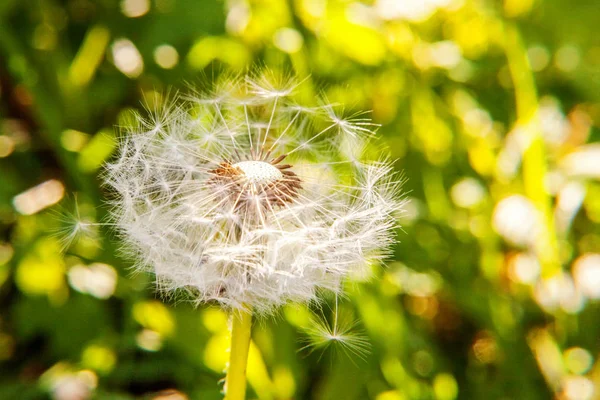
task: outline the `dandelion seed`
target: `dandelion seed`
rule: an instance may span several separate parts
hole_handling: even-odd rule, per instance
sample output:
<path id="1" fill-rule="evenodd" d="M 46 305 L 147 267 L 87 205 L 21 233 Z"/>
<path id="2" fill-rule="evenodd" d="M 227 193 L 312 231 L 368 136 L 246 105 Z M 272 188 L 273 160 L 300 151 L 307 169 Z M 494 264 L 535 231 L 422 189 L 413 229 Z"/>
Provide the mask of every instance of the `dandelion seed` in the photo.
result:
<path id="1" fill-rule="evenodd" d="M 277 79 L 272 73 L 258 76 L 224 80 L 214 90 L 177 97 L 151 111 L 148 117 L 137 116 L 137 122 L 125 130 L 117 156 L 105 169 L 104 179 L 115 195 L 112 201 L 112 216 L 129 253 L 136 261 L 136 269 L 154 272 L 160 289 L 167 293 L 186 292 L 198 303 L 216 301 L 226 308 L 266 313 L 288 302 L 309 302 L 323 289 L 339 292 L 342 281 L 351 274 L 366 270 L 369 264 L 385 257 L 394 241 L 395 215 L 403 203 L 399 195 L 400 181 L 388 161 L 364 161 L 358 150 L 351 156 L 340 148 L 350 139 L 361 150 L 372 135 L 374 126 L 361 112 L 342 119 L 331 105 L 317 107 L 297 103 L 294 95 L 299 83 L 291 79 Z M 338 325 L 329 335 L 330 339 L 354 343 Z"/>
<path id="2" fill-rule="evenodd" d="M 80 240 L 84 238 L 96 238 L 98 234 L 98 227 L 104 224 L 95 222 L 88 212 L 82 212 L 81 208 L 76 198 L 74 198 L 72 203 L 72 211 L 69 210 L 71 207 L 62 206 L 52 211 L 58 223 L 58 227 L 53 232 L 60 240 L 61 246 L 64 252 Z"/>
<path id="3" fill-rule="evenodd" d="M 308 337 L 308 344 L 299 350 L 310 349 L 311 353 L 318 349 L 325 350 L 329 348 L 341 350 L 351 361 L 354 355 L 364 361 L 370 350 L 370 343 L 363 331 L 358 328 L 358 321 L 352 319 L 346 314 L 341 314 L 338 305 L 338 300 L 336 295 L 335 306 L 332 312 L 331 322 L 328 320 L 322 311 L 318 314 L 313 315 L 310 322 L 305 331 Z"/>

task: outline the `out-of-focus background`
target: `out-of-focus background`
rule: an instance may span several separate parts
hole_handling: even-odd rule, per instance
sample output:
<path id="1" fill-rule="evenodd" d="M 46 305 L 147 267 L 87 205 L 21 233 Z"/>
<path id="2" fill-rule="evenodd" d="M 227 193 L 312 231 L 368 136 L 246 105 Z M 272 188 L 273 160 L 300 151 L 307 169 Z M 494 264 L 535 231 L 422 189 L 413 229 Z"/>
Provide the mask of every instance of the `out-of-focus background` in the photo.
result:
<path id="1" fill-rule="evenodd" d="M 550 399 L 581 400 L 600 399 L 600 37 L 597 33 L 600 11 L 597 0 L 220 0 L 0 0 L 0 399 L 152 399 L 156 400 L 219 399 L 227 346 L 227 316 L 217 308 L 164 303 L 155 295 L 150 277 L 130 274 L 131 260 L 118 257 L 118 243 L 109 226 L 97 225 L 106 215 L 98 173 L 115 149 L 116 126 L 126 124 L 132 111 L 175 88 L 206 83 L 222 71 L 242 72 L 256 64 L 309 77 L 306 82 L 349 110 L 371 110 L 374 121 L 383 125 L 378 133 L 405 175 L 408 199 L 395 256 L 384 266 L 373 266 L 376 279 L 351 286 L 339 306 L 359 322 L 351 334 L 363 333 L 372 348 L 361 359 L 334 342 L 329 349 L 306 348 L 308 310 L 292 306 L 255 324 L 249 367 L 250 398 L 275 399 L 409 400 L 414 399 Z M 87 234 L 72 243 L 64 243 L 77 227 Z"/>

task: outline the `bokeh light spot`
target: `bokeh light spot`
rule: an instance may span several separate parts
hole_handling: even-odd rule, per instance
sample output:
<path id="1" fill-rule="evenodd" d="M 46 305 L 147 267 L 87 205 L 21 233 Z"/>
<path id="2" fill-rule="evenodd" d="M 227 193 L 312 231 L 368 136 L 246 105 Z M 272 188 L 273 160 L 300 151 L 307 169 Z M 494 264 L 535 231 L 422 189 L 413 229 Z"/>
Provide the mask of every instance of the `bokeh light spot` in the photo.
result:
<path id="1" fill-rule="evenodd" d="M 567 350 L 564 354 L 564 358 L 565 364 L 569 371 L 575 374 L 580 375 L 584 374 L 589 371 L 592 366 L 593 362 L 593 358 L 589 351 L 580 347 L 574 347 Z"/>
<path id="2" fill-rule="evenodd" d="M 169 336 L 175 331 L 175 320 L 171 314 L 170 310 L 163 304 L 157 301 L 146 301 L 137 303 L 133 306 L 133 315 L 135 319 L 139 324 L 164 336 Z"/>
<path id="3" fill-rule="evenodd" d="M 435 395 L 437 400 L 454 400 L 458 395 L 458 385 L 455 378 L 451 375 L 446 373 L 435 375 L 433 386 Z"/>
<path id="4" fill-rule="evenodd" d="M 129 39 L 117 39 L 112 46 L 112 55 L 114 64 L 122 73 L 131 78 L 136 78 L 143 72 L 144 66 L 142 56 L 134 44 Z"/>
<path id="5" fill-rule="evenodd" d="M 600 254 L 594 253 L 587 253 L 576 259 L 573 265 L 573 276 L 576 284 L 588 298 L 596 300 L 600 299 Z"/>
<path id="6" fill-rule="evenodd" d="M 152 352 L 160 350 L 162 348 L 163 340 L 162 336 L 157 332 L 153 331 L 149 329 L 144 329 L 136 335 L 136 342 L 139 347 L 147 351 L 151 351 Z"/>
<path id="7" fill-rule="evenodd" d="M 502 200 L 496 205 L 493 215 L 493 224 L 494 228 L 504 239 L 513 244 L 523 246 L 531 245 L 535 240 L 540 229 L 540 222 L 537 210 L 530 200 L 521 195 L 512 195 Z"/>
<path id="8" fill-rule="evenodd" d="M 103 374 L 111 371 L 115 365 L 117 360 L 116 356 L 112 349 L 105 346 L 93 344 L 85 348 L 81 357 L 81 363 L 86 367 Z"/>
<path id="9" fill-rule="evenodd" d="M 161 68 L 166 69 L 172 69 L 178 64 L 179 60 L 179 54 L 176 49 L 172 45 L 164 44 L 159 46 L 155 49 L 153 54 L 154 60 Z"/>
<path id="10" fill-rule="evenodd" d="M 275 32 L 273 39 L 275 46 L 281 50 L 287 53 L 295 53 L 299 51 L 302 47 L 303 43 L 303 39 L 301 35 L 297 30 L 289 28 L 281 28 Z"/>
<path id="11" fill-rule="evenodd" d="M 38 185 L 14 197 L 13 202 L 14 207 L 20 214 L 27 215 L 32 215 L 50 206 L 59 202 L 63 198 L 65 189 L 63 183 L 57 180 L 52 179 Z"/>
<path id="12" fill-rule="evenodd" d="M 76 290 L 82 293 L 86 293 L 101 299 L 106 299 L 113 295 L 117 282 L 117 274 L 114 268 L 110 265 L 99 263 L 94 263 L 89 266 L 78 265 L 71 267 L 68 273 L 69 284 Z"/>
<path id="13" fill-rule="evenodd" d="M 123 0 L 121 3 L 121 10 L 124 15 L 130 18 L 135 18 L 140 17 L 146 14 L 150 9 L 150 0 Z"/>
<path id="14" fill-rule="evenodd" d="M 585 377 L 579 376 L 569 376 L 564 378 L 562 383 L 563 389 L 564 398 L 567 400 L 591 400 L 593 397 L 595 389 L 594 383 L 589 379 Z"/>
<path id="15" fill-rule="evenodd" d="M 451 197 L 453 201 L 457 206 L 465 208 L 472 208 L 479 204 L 484 198 L 486 193 L 482 185 L 474 178 L 464 178 L 451 187 Z"/>
<path id="16" fill-rule="evenodd" d="M 578 47 L 571 45 L 566 45 L 559 48 L 556 53 L 554 62 L 555 62 L 556 67 L 564 72 L 571 72 L 575 70 L 579 65 L 581 57 L 580 51 Z"/>
<path id="17" fill-rule="evenodd" d="M 14 141 L 11 137 L 3 135 L 0 135 L 0 158 L 3 158 L 9 156 L 14 151 L 15 145 Z"/>
<path id="18" fill-rule="evenodd" d="M 61 143 L 64 148 L 69 151 L 73 152 L 77 152 L 81 150 L 87 143 L 89 139 L 89 135 L 79 131 L 71 129 L 69 129 L 62 132 L 61 137 Z"/>
<path id="19" fill-rule="evenodd" d="M 527 52 L 528 59 L 532 70 L 537 72 L 541 71 L 549 65 L 550 59 L 550 54 L 547 48 L 538 44 L 537 46 L 533 46 L 528 49 Z"/>

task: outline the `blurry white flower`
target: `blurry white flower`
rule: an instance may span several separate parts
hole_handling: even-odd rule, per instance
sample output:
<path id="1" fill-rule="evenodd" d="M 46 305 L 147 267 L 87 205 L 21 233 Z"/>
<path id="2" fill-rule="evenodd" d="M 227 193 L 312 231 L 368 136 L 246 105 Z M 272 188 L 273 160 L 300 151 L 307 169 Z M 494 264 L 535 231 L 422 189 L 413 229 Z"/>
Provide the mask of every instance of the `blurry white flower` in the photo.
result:
<path id="1" fill-rule="evenodd" d="M 389 163 L 383 161 L 366 163 L 359 159 L 374 126 L 360 114 L 345 119 L 330 106 L 312 108 L 300 105 L 293 100 L 294 82 L 274 82 L 260 76 L 256 79 L 228 80 L 210 95 L 196 94 L 155 112 L 149 119 L 141 117 L 122 140 L 118 157 L 106 170 L 106 181 L 116 192 L 113 216 L 130 253 L 137 258 L 137 269 L 153 271 L 161 288 L 166 291 L 183 289 L 199 302 L 215 300 L 225 306 L 236 308 L 250 307 L 263 312 L 289 301 L 310 301 L 322 289 L 338 290 L 343 279 L 350 274 L 361 273 L 371 261 L 384 258 L 393 242 L 394 215 L 400 208 L 399 181 Z M 349 143 L 353 151 L 339 151 Z"/>

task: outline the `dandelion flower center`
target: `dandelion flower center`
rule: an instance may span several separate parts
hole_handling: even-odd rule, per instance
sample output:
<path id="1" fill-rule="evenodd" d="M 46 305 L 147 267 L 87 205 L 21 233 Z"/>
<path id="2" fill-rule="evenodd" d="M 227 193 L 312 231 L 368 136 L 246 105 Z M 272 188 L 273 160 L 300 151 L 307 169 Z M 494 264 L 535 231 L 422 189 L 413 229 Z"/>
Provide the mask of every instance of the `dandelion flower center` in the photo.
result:
<path id="1" fill-rule="evenodd" d="M 272 183 L 283 178 L 283 175 L 281 171 L 270 163 L 262 161 L 242 161 L 232 165 L 232 167 L 241 170 L 244 176 L 244 178 L 248 183 L 255 184 L 265 184 Z"/>
<path id="2" fill-rule="evenodd" d="M 218 167 L 210 171 L 213 177 L 209 181 L 219 194 L 227 194 L 234 205 L 234 209 L 246 213 L 249 207 L 255 209 L 258 204 L 259 208 L 271 209 L 275 206 L 281 206 L 293 202 L 302 186 L 301 179 L 291 170 L 292 164 L 279 164 L 288 156 L 285 154 L 269 160 L 270 151 L 263 158 L 262 153 L 256 159 L 237 160 L 233 163 L 228 161 L 221 162 Z"/>

